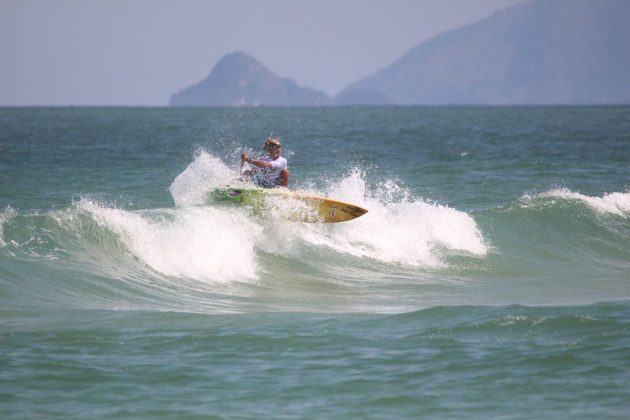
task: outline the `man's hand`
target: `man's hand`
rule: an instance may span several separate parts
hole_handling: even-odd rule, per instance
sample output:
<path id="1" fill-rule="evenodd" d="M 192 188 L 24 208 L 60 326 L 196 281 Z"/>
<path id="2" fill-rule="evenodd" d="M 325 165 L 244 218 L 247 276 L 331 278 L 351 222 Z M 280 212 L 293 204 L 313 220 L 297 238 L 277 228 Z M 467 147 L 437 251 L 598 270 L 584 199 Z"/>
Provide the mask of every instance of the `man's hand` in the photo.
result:
<path id="1" fill-rule="evenodd" d="M 249 157 L 247 153 L 243 153 L 241 156 L 241 160 L 245 162 L 249 162 Z"/>

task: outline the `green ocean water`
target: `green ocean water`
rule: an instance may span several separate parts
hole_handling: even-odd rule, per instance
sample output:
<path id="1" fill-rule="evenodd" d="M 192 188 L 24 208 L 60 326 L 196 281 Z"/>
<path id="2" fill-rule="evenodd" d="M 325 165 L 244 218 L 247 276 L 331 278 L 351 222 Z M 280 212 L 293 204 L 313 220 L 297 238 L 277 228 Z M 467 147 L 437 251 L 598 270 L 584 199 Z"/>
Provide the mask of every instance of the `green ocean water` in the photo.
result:
<path id="1" fill-rule="evenodd" d="M 630 403 L 630 106 L 585 107 L 409 107 L 204 109 L 148 108 L 0 108 L 0 418 L 421 418 L 593 418 L 627 418 Z M 240 171 L 240 153 L 262 154 L 261 145 L 270 132 L 281 136 L 291 172 L 291 188 L 344 200 L 369 209 L 369 213 L 355 221 L 332 225 L 302 224 L 237 206 L 208 202 L 208 191 L 233 181 Z"/>

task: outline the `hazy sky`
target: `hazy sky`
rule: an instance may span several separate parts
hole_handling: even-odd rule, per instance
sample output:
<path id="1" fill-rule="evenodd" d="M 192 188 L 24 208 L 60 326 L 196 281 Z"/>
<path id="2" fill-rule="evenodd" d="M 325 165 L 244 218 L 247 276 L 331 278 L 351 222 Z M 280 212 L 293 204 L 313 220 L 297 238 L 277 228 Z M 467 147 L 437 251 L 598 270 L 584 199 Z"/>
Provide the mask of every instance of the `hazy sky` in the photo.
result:
<path id="1" fill-rule="evenodd" d="M 491 15 L 495 10 L 519 3 L 523 0 L 152 0 L 0 0 L 0 105 L 166 105 L 171 94 L 206 77 L 219 59 L 226 53 L 240 51 L 250 54 L 277 75 L 291 78 L 303 86 L 313 87 L 334 95 L 348 84 L 387 66 L 419 43 L 442 32 Z"/>

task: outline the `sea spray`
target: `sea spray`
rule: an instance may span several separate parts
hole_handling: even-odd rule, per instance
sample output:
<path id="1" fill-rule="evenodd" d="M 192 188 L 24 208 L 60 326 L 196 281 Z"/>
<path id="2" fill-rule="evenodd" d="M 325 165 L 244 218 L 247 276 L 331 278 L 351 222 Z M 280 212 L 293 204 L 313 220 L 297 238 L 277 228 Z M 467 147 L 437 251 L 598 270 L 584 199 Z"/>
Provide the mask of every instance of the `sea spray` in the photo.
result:
<path id="1" fill-rule="evenodd" d="M 350 196 L 360 205 L 371 210 L 364 218 L 357 220 L 356 226 L 345 225 L 332 236 L 335 243 L 345 238 L 349 245 L 358 244 L 364 255 L 385 262 L 391 262 L 416 266 L 437 266 L 443 264 L 443 250 L 463 252 L 479 256 L 486 255 L 488 248 L 479 229 L 471 216 L 461 211 L 442 205 L 430 203 L 420 198 L 415 198 L 405 189 L 391 180 L 387 180 L 373 189 L 369 190 L 364 176 L 358 171 L 353 171 L 337 185 L 331 186 L 330 194 Z"/>
<path id="2" fill-rule="evenodd" d="M 174 201 L 177 207 L 183 207 L 206 204 L 206 199 L 207 195 L 212 189 L 222 185 L 233 183 L 237 175 L 234 171 L 224 164 L 222 160 L 212 155 L 205 151 L 200 151 L 184 171 L 177 176 L 170 186 L 169 190 Z"/>
<path id="3" fill-rule="evenodd" d="M 354 169 L 348 175 L 332 185 L 323 194 L 370 209 L 367 214 L 355 220 L 334 225 L 293 223 L 289 225 L 279 222 L 270 226 L 276 230 L 272 237 L 282 237 L 283 241 L 272 241 L 274 252 L 297 255 L 303 247 L 327 248 L 337 253 L 388 263 L 419 267 L 436 267 L 444 265 L 444 252 L 459 252 L 483 257 L 488 251 L 488 246 L 474 220 L 470 215 L 448 207 L 415 199 L 402 187 L 391 181 L 386 181 L 374 191 L 368 189 L 364 173 Z M 310 254 L 303 249 L 304 255 Z"/>
<path id="4" fill-rule="evenodd" d="M 391 180 L 386 180 L 372 190 L 368 186 L 365 173 L 355 168 L 342 178 L 333 182 L 323 192 L 312 189 L 299 191 L 316 195 L 325 195 L 367 208 L 369 212 L 356 220 L 334 225 L 291 223 L 286 220 L 276 220 L 276 216 L 282 213 L 282 206 L 277 202 L 264 218 L 246 219 L 265 231 L 263 242 L 257 244 L 259 250 L 284 255 L 294 256 L 301 253 L 302 247 L 325 247 L 337 253 L 367 258 L 382 262 L 416 266 L 436 267 L 444 264 L 443 252 L 461 252 L 478 256 L 486 255 L 488 248 L 482 234 L 471 216 L 461 211 L 415 198 L 403 187 Z M 169 189 L 177 206 L 208 204 L 207 193 L 213 188 L 233 182 L 237 175 L 218 158 L 206 152 L 201 152 L 175 180 Z M 235 212 L 237 207 L 222 207 L 226 212 Z"/>

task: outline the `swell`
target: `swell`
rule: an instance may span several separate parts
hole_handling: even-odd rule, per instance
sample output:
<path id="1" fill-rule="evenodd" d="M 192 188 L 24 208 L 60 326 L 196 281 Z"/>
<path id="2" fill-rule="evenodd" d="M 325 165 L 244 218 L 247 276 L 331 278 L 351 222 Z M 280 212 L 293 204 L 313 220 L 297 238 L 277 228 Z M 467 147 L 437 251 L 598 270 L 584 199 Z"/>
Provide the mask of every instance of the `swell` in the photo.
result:
<path id="1" fill-rule="evenodd" d="M 546 294 L 549 302 L 608 300 L 625 291 L 630 264 L 630 225 L 625 205 L 628 193 L 593 198 L 564 190 L 554 190 L 534 196 L 525 196 L 507 205 L 467 214 L 461 211 L 404 195 L 393 198 L 391 185 L 369 190 L 361 174 L 355 171 L 325 192 L 345 196 L 371 209 L 369 214 L 355 222 L 337 226 L 299 224 L 253 215 L 244 208 L 189 205 L 165 209 L 125 210 L 82 198 L 67 209 L 38 213 L 21 213 L 8 207 L 1 216 L 2 299 L 7 305 L 15 302 L 86 307 L 184 311 L 189 312 L 235 312 L 256 310 L 401 312 L 445 302 L 452 304 L 483 302 L 537 302 Z"/>

